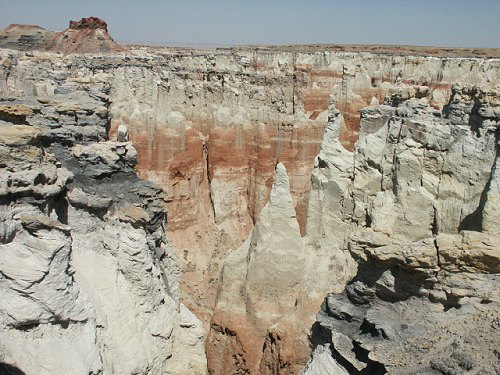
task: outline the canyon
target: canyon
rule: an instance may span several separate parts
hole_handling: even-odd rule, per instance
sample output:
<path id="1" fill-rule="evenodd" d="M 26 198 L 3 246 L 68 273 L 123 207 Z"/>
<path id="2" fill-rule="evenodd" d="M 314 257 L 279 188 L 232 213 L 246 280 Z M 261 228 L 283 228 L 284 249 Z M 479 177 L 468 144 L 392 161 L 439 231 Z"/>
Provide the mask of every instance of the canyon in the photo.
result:
<path id="1" fill-rule="evenodd" d="M 462 57 L 409 53 L 337 50 L 326 47 L 243 47 L 213 50 L 119 46 L 83 55 L 61 45 L 56 33 L 50 51 L 0 49 L 0 143 L 2 148 L 0 269 L 1 311 L 0 361 L 28 373 L 279 374 L 498 373 L 500 238 L 498 153 L 500 113 L 500 59 L 493 57 Z M 107 33 L 107 26 L 91 18 L 71 24 L 64 33 Z M 74 350 L 62 359 L 56 353 L 69 344 Z"/>
<path id="2" fill-rule="evenodd" d="M 125 68 L 119 77 L 112 107 L 111 134 L 123 123 L 138 150 L 138 173 L 168 188 L 171 195 L 167 202 L 170 221 L 168 235 L 183 262 L 183 294 L 187 305 L 209 326 L 206 346 L 209 368 L 215 373 L 298 373 L 308 355 L 308 333 L 320 304 L 327 292 L 341 292 L 348 281 L 356 275 L 356 262 L 348 250 L 348 238 L 356 233 L 352 226 L 367 227 L 375 220 L 382 227 L 375 229 L 408 244 L 444 233 L 455 233 L 464 228 L 461 223 L 480 206 L 480 197 L 490 178 L 495 157 L 495 129 L 487 131 L 488 145 L 474 146 L 481 155 L 487 149 L 490 157 L 473 165 L 484 165 L 485 171 L 461 190 L 452 186 L 465 177 L 450 177 L 451 181 L 440 184 L 440 170 L 448 148 L 438 149 L 442 154 L 427 156 L 426 145 L 416 147 L 421 154 L 406 167 L 410 176 L 399 177 L 396 155 L 414 151 L 394 149 L 383 167 L 378 166 L 391 144 L 358 139 L 361 124 L 365 133 L 375 132 L 398 118 L 396 110 L 411 103 L 406 116 L 418 123 L 407 131 L 407 137 L 421 143 L 420 132 L 439 139 L 449 137 L 452 124 L 435 125 L 437 119 L 446 117 L 452 102 L 457 101 L 456 107 L 474 107 L 474 89 L 459 88 L 462 83 L 494 89 L 498 73 L 498 61 L 387 56 L 321 52 L 315 53 L 255 51 L 233 51 L 206 56 L 179 54 L 168 63 L 173 69 Z M 331 184 L 312 174 L 324 138 L 325 124 L 336 122 L 336 129 L 322 148 L 338 148 Z M 288 180 L 278 197 L 290 195 L 286 204 L 269 200 L 277 163 L 285 167 Z M 484 123 L 479 114 L 456 114 L 455 126 L 479 127 L 471 122 Z M 425 185 L 425 190 L 402 202 L 399 198 L 415 185 Z M 497 121 L 494 112 L 498 93 L 484 93 L 492 98 L 493 124 Z M 402 192 L 387 194 L 401 184 L 410 186 Z M 437 190 L 439 186 L 449 186 L 451 197 Z M 311 178 L 322 187 L 311 190 Z M 387 215 L 371 219 L 372 210 L 378 213 Z M 460 160 L 464 157 L 457 153 L 449 157 Z"/>

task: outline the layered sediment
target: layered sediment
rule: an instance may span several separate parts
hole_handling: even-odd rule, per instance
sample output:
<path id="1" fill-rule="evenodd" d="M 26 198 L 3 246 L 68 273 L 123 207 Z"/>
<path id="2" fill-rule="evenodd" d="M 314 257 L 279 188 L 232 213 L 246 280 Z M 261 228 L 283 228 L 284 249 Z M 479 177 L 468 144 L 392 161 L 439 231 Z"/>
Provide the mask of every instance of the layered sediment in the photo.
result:
<path id="1" fill-rule="evenodd" d="M 104 53 L 125 51 L 127 49 L 115 42 L 108 32 L 108 28 L 106 22 L 96 17 L 90 17 L 88 18 L 83 18 L 79 21 L 70 21 L 69 26 L 65 31 L 55 33 L 49 40 L 39 47 L 40 49 L 50 51 L 66 54 L 77 53 Z"/>
<path id="2" fill-rule="evenodd" d="M 15 24 L 11 24 L 0 31 L 0 48 L 9 48 L 19 50 L 32 50 L 38 48 L 48 41 L 48 40 L 56 33 L 45 29 L 37 25 Z"/>
<path id="3" fill-rule="evenodd" d="M 76 132 L 79 142 L 96 136 L 116 142 L 111 151 L 76 148 L 74 158 L 106 164 L 105 178 L 119 172 L 113 153 L 124 152 L 122 144 L 128 139 L 137 151 L 137 174 L 163 188 L 168 220 L 166 234 L 181 263 L 180 300 L 201 319 L 207 333 L 206 350 L 209 371 L 214 374 L 296 374 L 307 364 L 312 346 L 315 352 L 305 372 L 333 368 L 349 373 L 396 368 L 380 359 L 387 353 L 400 360 L 401 371 L 407 370 L 408 358 L 395 351 L 408 336 L 399 337 L 400 327 L 390 327 L 378 320 L 393 308 L 403 321 L 414 308 L 416 318 L 431 323 L 417 328 L 422 332 L 440 319 L 468 319 L 470 312 L 488 320 L 497 305 L 497 295 L 482 296 L 481 289 L 493 286 L 497 276 L 497 194 L 496 171 L 499 61 L 495 59 L 422 57 L 324 51 L 317 52 L 249 50 L 242 49 L 210 51 L 138 48 L 126 56 L 111 55 L 68 56 L 62 59 L 46 53 L 1 52 L 0 89 L 5 98 L 27 97 L 38 103 L 24 121 L 33 124 L 29 117 L 64 118 L 64 126 L 46 127 L 62 145 Z M 105 108 L 92 114 L 92 119 L 105 118 L 106 127 L 87 128 L 89 108 L 78 99 L 52 102 L 59 95 L 69 95 L 85 87 L 90 98 L 102 100 Z M 119 218 L 147 216 L 133 208 Z M 109 92 L 95 91 L 90 84 L 109 84 Z M 430 357 L 421 356 L 419 369 L 429 368 Z M 353 360 L 348 352 L 359 346 L 359 355 Z M 481 347 L 491 353 L 493 342 Z M 316 325 L 315 314 L 323 306 Z M 377 327 L 382 324 L 386 338 Z"/>
<path id="4" fill-rule="evenodd" d="M 181 54 L 161 68 L 125 68 L 119 79 L 117 92 L 135 94 L 113 100 L 114 117 L 112 129 L 123 123 L 128 126 L 131 139 L 138 143 L 140 174 L 170 187 L 172 194 L 167 206 L 177 225 L 169 227 L 169 235 L 185 262 L 183 291 L 187 302 L 200 316 L 211 317 L 210 334 L 207 343 L 208 360 L 214 372 L 243 373 L 295 373 L 307 356 L 306 334 L 314 319 L 315 309 L 328 291 L 339 291 L 357 271 L 345 241 L 358 210 L 344 213 L 345 222 L 328 218 L 340 203 L 328 208 L 318 206 L 318 197 L 309 197 L 313 161 L 322 141 L 325 124 L 337 115 L 336 147 L 343 151 L 336 162 L 354 168 L 352 155 L 362 119 L 359 110 L 385 102 L 383 108 L 395 108 L 409 100 L 420 100 L 445 118 L 452 98 L 452 84 L 463 82 L 491 88 L 498 74 L 497 60 L 445 59 L 414 57 L 380 56 L 367 54 L 239 52 L 223 52 L 208 56 Z M 281 234 L 275 221 L 266 240 L 259 241 L 252 227 L 258 222 L 270 194 L 275 166 L 279 161 L 286 167 L 298 231 L 292 226 Z M 281 260 L 264 257 L 258 268 L 267 276 L 258 277 L 260 285 L 272 284 L 272 298 L 267 299 L 265 290 L 258 296 L 266 301 L 253 308 L 249 290 L 260 290 L 250 280 L 257 270 L 249 265 L 251 254 L 259 254 L 258 248 L 272 246 L 266 242 L 273 236 L 284 242 L 282 251 L 275 245 L 269 252 Z M 279 287 L 270 275 L 280 268 L 283 261 L 291 267 L 286 276 L 294 280 L 296 272 L 294 265 L 301 266 L 302 274 L 294 301 L 285 308 L 273 302 L 289 294 L 291 286 Z M 343 170 L 341 185 L 347 188 L 353 175 Z M 248 249 L 249 243 L 238 246 L 247 237 L 256 250 Z M 416 210 L 414 216 L 407 221 L 420 221 Z M 382 121 L 390 116 L 390 111 L 380 115 Z M 297 248 L 302 256 L 291 255 Z M 288 315 L 298 319 L 290 324 Z M 445 211 L 443 217 L 456 215 Z"/>
<path id="5" fill-rule="evenodd" d="M 78 53 L 76 54 L 95 53 L 114 53 L 122 51 L 126 51 L 126 48 L 115 42 L 108 32 L 108 24 L 103 20 L 96 17 L 83 18 L 79 21 L 70 21 L 67 29 L 59 32 L 47 30 L 37 25 L 16 24 L 12 24 L 0 31 L 0 48 L 10 48 L 18 50 L 31 51 L 48 51 L 65 54 Z"/>

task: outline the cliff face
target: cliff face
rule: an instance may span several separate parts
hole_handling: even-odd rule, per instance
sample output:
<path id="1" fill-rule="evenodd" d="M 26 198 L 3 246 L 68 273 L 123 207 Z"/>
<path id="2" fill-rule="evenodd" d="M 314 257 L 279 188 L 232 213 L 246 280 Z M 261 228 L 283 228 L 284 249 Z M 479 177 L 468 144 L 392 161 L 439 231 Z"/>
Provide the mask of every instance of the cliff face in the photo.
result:
<path id="1" fill-rule="evenodd" d="M 181 300 L 204 322 L 209 370 L 215 374 L 293 374 L 307 364 L 311 344 L 315 354 L 306 371 L 331 367 L 355 373 L 387 365 L 377 358 L 384 357 L 361 338 L 371 334 L 373 308 L 398 306 L 396 302 L 414 301 L 426 313 L 419 316 L 431 325 L 435 310 L 446 309 L 444 318 L 468 301 L 474 301 L 460 312 L 496 307 L 496 296 L 481 296 L 481 285 L 491 285 L 498 272 L 495 252 L 498 223 L 495 161 L 497 137 L 499 60 L 378 55 L 365 53 L 247 51 L 243 50 L 199 51 L 142 49 L 126 56 L 70 56 L 60 60 L 49 54 L 3 53 L 0 87 L 4 96 L 55 98 L 97 81 L 109 85 L 109 96 L 90 90 L 90 97 L 103 99 L 106 108 L 89 116 L 87 106 L 57 105 L 39 112 L 50 118 L 64 117 L 64 127 L 49 127 L 51 133 L 63 146 L 75 131 L 80 143 L 97 136 L 115 141 L 112 151 L 76 149 L 75 159 L 105 164 L 104 180 L 117 171 L 114 153 L 129 154 L 122 142 L 129 138 L 137 151 L 138 176 L 154 181 L 165 190 L 164 202 L 168 212 L 166 234 L 177 253 L 182 271 L 180 286 Z M 341 293 L 352 278 L 345 294 L 327 297 L 342 309 L 338 320 L 326 301 L 309 344 L 308 334 L 326 294 L 330 292 Z M 349 347 L 361 348 L 359 363 L 348 357 Z M 104 127 L 87 127 L 101 116 L 107 120 Z M 120 191 L 110 190 L 108 197 L 119 196 Z M 354 311 L 352 323 L 344 311 Z M 334 342 L 333 331 L 342 338 Z M 392 347 L 402 347 L 397 339 Z"/>
<path id="2" fill-rule="evenodd" d="M 345 234 L 345 245 L 358 267 L 356 275 L 341 294 L 331 294 L 325 299 L 312 330 L 311 341 L 315 353 L 302 374 L 338 373 L 343 374 L 477 373 L 494 374 L 499 371 L 495 348 L 499 346 L 498 325 L 500 295 L 496 286 L 500 270 L 500 246 L 498 208 L 499 100 L 499 90 L 458 86 L 453 87 L 449 103 L 442 112 L 429 107 L 427 100 L 410 99 L 396 106 L 370 106 L 361 111 L 361 132 L 354 154 L 338 149 L 339 113 L 332 117 L 327 129 L 324 143 L 315 164 L 311 197 L 317 196 L 315 207 L 325 208 L 334 205 L 340 208 L 330 214 L 333 220 L 351 225 Z M 329 224 L 324 232 L 336 233 Z"/>
<path id="3" fill-rule="evenodd" d="M 461 109 L 476 105 L 472 97 L 451 96 L 454 82 L 492 88 L 498 78 L 498 60 L 425 58 L 325 52 L 307 53 L 221 51 L 212 55 L 182 52 L 161 56 L 153 55 L 141 66 L 119 67 L 112 95 L 113 129 L 125 123 L 139 151 L 139 173 L 171 188 L 167 206 L 173 223 L 168 234 L 184 260 L 183 289 L 186 303 L 211 324 L 207 347 L 208 362 L 213 373 L 277 373 L 295 373 L 307 356 L 306 333 L 313 322 L 315 309 L 328 291 L 342 291 L 346 282 L 356 274 L 356 264 L 346 250 L 351 226 L 367 216 L 363 197 L 355 204 L 349 197 L 324 205 L 325 196 L 351 190 L 356 162 L 352 154 L 362 120 L 359 109 L 385 102 L 380 114 L 365 113 L 374 128 L 382 126 L 399 105 L 409 100 L 421 100 L 424 106 L 442 117 L 461 116 Z M 264 207 L 269 198 L 275 166 L 279 161 L 286 167 L 297 228 L 292 224 L 280 231 L 277 218 L 266 236 L 256 227 L 252 233 L 253 223 L 273 217 Z M 440 202 L 437 208 L 437 226 L 457 229 L 464 218 L 477 208 L 478 200 L 491 172 L 491 160 L 481 162 L 488 172 L 477 182 L 478 188 L 465 197 L 466 207 L 456 212 L 457 201 Z M 313 160 L 322 141 L 325 149 L 336 150 L 338 157 L 334 162 L 343 168 L 334 183 L 312 190 L 313 196 L 309 197 Z M 412 228 L 409 232 L 427 230 L 417 198 L 411 198 L 410 203 L 398 209 Z M 300 280 L 290 284 L 272 281 L 284 261 L 290 269 L 282 271 L 282 278 L 293 280 L 301 272 Z M 335 119 L 339 123 L 335 135 L 323 135 L 325 124 Z M 478 128 L 480 115 L 471 114 L 471 127 Z M 394 221 L 384 224 L 392 229 L 401 219 L 394 214 Z M 281 304 L 272 301 L 284 299 L 290 295 L 290 303 Z M 491 142 L 483 147 L 494 154 L 494 146 Z M 374 189 L 381 185 L 371 181 L 367 188 Z M 422 127 L 415 131 L 424 133 L 433 130 Z M 359 142 L 359 154 L 367 147 Z M 454 177 L 444 184 L 455 185 Z M 233 252 L 246 237 L 247 242 Z M 385 207 L 377 207 L 377 212 L 384 212 Z M 426 217 L 435 217 L 433 209 Z M 449 113 L 452 103 L 457 109 Z"/>
<path id="4" fill-rule="evenodd" d="M 4 104 L 0 105 L 0 303 L 0 373 L 19 370 L 27 374 L 111 374 L 182 373 L 205 374 L 206 370 L 201 322 L 179 300 L 179 266 L 175 254 L 165 238 L 164 193 L 160 187 L 139 179 L 134 170 L 137 154 L 131 143 L 107 141 L 109 83 L 95 79 L 75 80 L 57 86 L 50 96 L 22 96 L 27 93 L 11 89 L 2 84 L 1 89 Z M 44 64 L 37 58 L 32 58 L 30 68 Z M 47 76 L 58 75 L 52 70 L 45 70 Z M 0 61 L 4 62 L 10 56 L 2 53 Z"/>

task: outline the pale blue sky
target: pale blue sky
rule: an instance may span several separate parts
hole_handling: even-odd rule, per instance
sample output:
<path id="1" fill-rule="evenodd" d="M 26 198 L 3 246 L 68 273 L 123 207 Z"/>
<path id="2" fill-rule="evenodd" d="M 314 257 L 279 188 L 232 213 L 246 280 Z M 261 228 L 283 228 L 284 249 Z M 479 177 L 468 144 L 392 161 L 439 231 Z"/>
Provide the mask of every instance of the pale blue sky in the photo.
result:
<path id="1" fill-rule="evenodd" d="M 246 0 L 80 0 L 0 0 L 0 29 L 11 23 L 35 23 L 52 30 L 66 29 L 69 20 L 92 16 L 99 16 L 108 22 L 111 35 L 118 41 L 161 43 L 272 44 L 336 43 L 341 44 L 400 44 L 477 47 L 500 47 L 500 0 L 347 0 L 343 1 L 329 0 Z"/>

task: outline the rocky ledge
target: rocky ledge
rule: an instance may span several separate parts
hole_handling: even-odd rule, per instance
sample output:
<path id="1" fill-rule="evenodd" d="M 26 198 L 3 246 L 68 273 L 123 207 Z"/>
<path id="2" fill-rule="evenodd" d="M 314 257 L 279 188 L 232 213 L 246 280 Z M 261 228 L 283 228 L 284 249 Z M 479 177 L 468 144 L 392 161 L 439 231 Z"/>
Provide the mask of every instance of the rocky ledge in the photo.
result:
<path id="1" fill-rule="evenodd" d="M 74 29 L 78 30 L 83 29 L 101 29 L 105 31 L 105 32 L 109 32 L 108 31 L 107 23 L 103 20 L 97 17 L 90 17 L 88 18 L 83 18 L 79 21 L 70 21 L 69 26 L 70 29 Z"/>

